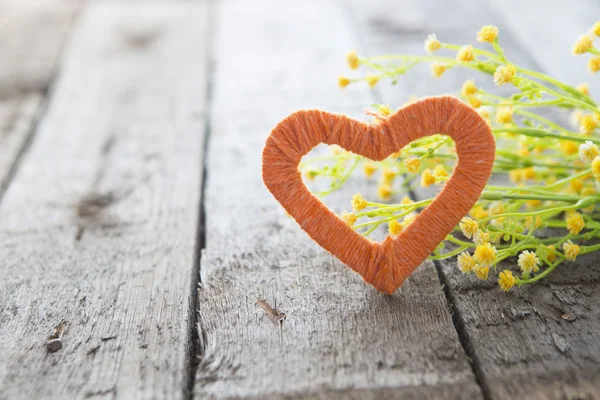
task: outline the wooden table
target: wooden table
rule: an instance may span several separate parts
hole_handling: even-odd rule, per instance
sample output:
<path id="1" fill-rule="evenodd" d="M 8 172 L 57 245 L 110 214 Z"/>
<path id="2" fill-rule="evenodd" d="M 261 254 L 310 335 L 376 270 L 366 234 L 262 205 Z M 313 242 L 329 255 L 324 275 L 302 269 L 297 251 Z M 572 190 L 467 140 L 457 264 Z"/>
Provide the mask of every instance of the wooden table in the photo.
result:
<path id="1" fill-rule="evenodd" d="M 584 257 L 575 265 L 566 265 L 539 284 L 503 294 L 494 284 L 461 276 L 452 263 L 425 262 L 393 296 L 383 296 L 309 239 L 284 213 L 260 181 L 260 153 L 266 136 L 278 120 L 297 108 L 318 107 L 359 117 L 361 109 L 374 103 L 403 104 L 409 96 L 455 92 L 469 73 L 454 71 L 435 81 L 424 67 L 393 86 L 335 88 L 337 75 L 345 72 L 344 54 L 354 48 L 361 54 L 421 53 L 425 36 L 432 32 L 449 42 L 469 43 L 481 25 L 498 24 L 505 49 L 515 60 L 576 84 L 581 80 L 596 80 L 591 93 L 600 93 L 599 78 L 587 76 L 583 59 L 569 56 L 572 42 L 600 17 L 600 3 L 593 0 L 528 2 L 514 0 L 378 1 L 271 0 L 94 2 L 47 0 L 1 1 L 0 13 L 0 399 L 133 398 L 379 399 L 386 398 L 581 399 L 600 398 L 600 267 L 595 256 Z M 255 302 L 261 298 L 288 315 L 283 323 L 273 322 Z M 63 348 L 47 350 L 47 340 L 61 320 L 67 322 L 59 336 Z"/>

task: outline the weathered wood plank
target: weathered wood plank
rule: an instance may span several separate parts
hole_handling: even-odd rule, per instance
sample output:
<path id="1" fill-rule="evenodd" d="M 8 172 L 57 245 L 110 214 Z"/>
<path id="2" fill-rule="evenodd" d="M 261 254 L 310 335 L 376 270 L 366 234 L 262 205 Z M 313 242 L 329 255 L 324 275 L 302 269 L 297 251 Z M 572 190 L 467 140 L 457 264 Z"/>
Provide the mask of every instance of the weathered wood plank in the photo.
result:
<path id="1" fill-rule="evenodd" d="M 525 398 L 553 399 L 564 398 L 596 398 L 600 390 L 600 355 L 599 312 L 600 294 L 597 289 L 600 276 L 597 255 L 583 258 L 575 265 L 565 265 L 542 283 L 503 294 L 494 282 L 482 282 L 473 277 L 465 277 L 456 268 L 454 260 L 442 262 L 439 266 L 449 289 L 449 296 L 456 309 L 459 329 L 473 357 L 474 366 L 487 397 L 500 399 Z M 572 42 L 600 15 L 582 4 L 588 17 L 583 18 L 582 9 L 563 2 L 545 2 L 542 8 L 538 3 L 494 1 L 498 6 L 493 9 L 482 3 L 476 8 L 465 7 L 462 1 L 445 2 L 444 8 L 432 14 L 427 3 L 414 4 L 407 10 L 384 8 L 379 3 L 369 2 L 369 7 L 356 1 L 358 19 L 371 53 L 402 52 L 420 52 L 424 37 L 434 31 L 444 40 L 461 43 L 473 42 L 474 33 L 483 24 L 495 24 L 500 27 L 502 43 L 510 57 L 523 65 L 539 69 L 576 84 L 583 74 L 574 70 L 583 68 L 583 60 L 569 57 Z M 433 85 L 418 87 L 410 77 L 399 80 L 400 87 L 413 86 L 418 94 L 456 92 L 466 75 L 453 71 Z M 382 85 L 383 101 L 396 105 L 400 100 L 392 89 Z M 406 40 L 404 33 L 411 26 L 419 28 L 414 40 Z M 414 71 L 415 75 L 431 82 L 426 71 Z M 568 322 L 565 315 L 575 315 L 575 321 Z M 564 62 L 556 62 L 558 55 L 568 59 Z M 503 269 L 515 264 L 504 263 L 498 268 Z M 562 29 L 564 20 L 572 29 Z"/>
<path id="2" fill-rule="evenodd" d="M 335 87 L 336 77 L 343 68 L 343 56 L 358 42 L 341 3 L 310 0 L 286 3 L 284 8 L 275 1 L 250 2 L 229 0 L 220 3 L 216 49 L 216 67 L 210 117 L 212 129 L 207 163 L 206 214 L 206 249 L 202 256 L 202 288 L 199 293 L 199 314 L 203 343 L 203 357 L 197 371 L 195 398 L 427 398 L 477 398 L 481 395 L 459 342 L 433 264 L 425 263 L 394 296 L 385 296 L 364 284 L 361 278 L 320 248 L 289 219 L 261 182 L 261 152 L 266 136 L 279 119 L 296 108 L 321 107 L 358 116 L 357 110 L 374 102 L 365 87 L 355 87 L 341 94 Z M 288 316 L 281 325 L 271 321 L 262 309 L 254 303 L 263 298 Z M 329 204 L 338 208 L 349 201 L 344 195 L 343 202 L 329 200 Z"/>
<path id="3" fill-rule="evenodd" d="M 0 99 L 16 93 L 40 92 L 45 90 L 51 80 L 62 43 L 70 29 L 71 23 L 76 9 L 75 3 L 52 0 L 24 0 L 17 2 L 6 0 L 0 0 Z"/>
<path id="4" fill-rule="evenodd" d="M 114 3 L 95 3 L 86 8 L 69 45 L 48 111 L 40 124 L 36 138 L 6 194 L 0 208 L 1 277 L 0 282 L 0 398 L 181 398 L 187 389 L 191 326 L 193 274 L 196 248 L 195 240 L 199 213 L 204 122 L 205 84 L 206 7 L 204 3 L 184 4 L 149 3 L 143 7 Z M 61 320 L 67 321 L 62 350 L 47 354 L 46 339 Z"/>
<path id="5" fill-rule="evenodd" d="M 493 282 L 483 283 L 463 277 L 452 262 L 444 262 L 442 266 L 474 349 L 490 392 L 496 398 L 526 398 L 549 399 L 572 398 L 596 398 L 600 390 L 600 294 L 597 287 L 600 280 L 599 255 L 582 256 L 575 264 L 565 264 L 539 284 L 512 290 L 508 295 L 501 294 Z M 516 40 L 505 44 L 511 50 L 519 46 L 526 50 L 533 64 L 543 71 L 574 85 L 587 80 L 594 94 L 600 87 L 585 69 L 586 57 L 571 57 L 572 43 L 595 22 L 600 14 L 600 5 L 596 2 L 579 2 L 576 7 L 560 1 L 544 2 L 543 8 L 526 2 L 494 2 L 496 11 L 502 16 L 506 26 Z M 513 263 L 503 263 L 499 269 L 514 267 Z M 519 13 L 508 12 L 518 7 Z"/>
<path id="6" fill-rule="evenodd" d="M 47 88 L 50 84 L 61 48 L 70 29 L 76 6 L 72 3 L 58 3 L 54 1 L 24 1 L 20 2 L 0 1 L 0 199 L 8 182 L 8 178 L 31 133 L 34 122 Z"/>

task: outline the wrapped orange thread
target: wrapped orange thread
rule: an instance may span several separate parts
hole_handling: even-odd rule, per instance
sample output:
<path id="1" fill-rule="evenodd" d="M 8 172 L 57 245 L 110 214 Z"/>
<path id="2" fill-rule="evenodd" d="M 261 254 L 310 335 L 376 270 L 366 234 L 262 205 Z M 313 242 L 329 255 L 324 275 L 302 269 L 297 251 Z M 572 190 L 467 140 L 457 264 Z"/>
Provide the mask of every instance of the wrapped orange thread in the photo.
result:
<path id="1" fill-rule="evenodd" d="M 304 110 L 295 112 L 284 119 L 274 128 L 267 140 L 263 153 L 262 175 L 266 186 L 287 211 L 314 240 L 359 274 L 379 291 L 392 294 L 414 270 L 420 265 L 477 201 L 491 174 L 495 155 L 495 140 L 485 120 L 471 108 L 451 96 L 426 98 L 399 110 L 388 118 L 371 125 L 340 115 L 318 110 Z M 394 238 L 389 236 L 381 243 L 373 242 L 351 229 L 310 192 L 303 182 L 298 167 L 302 157 L 320 143 L 336 144 L 351 152 L 376 161 L 382 160 L 417 139 L 439 133 L 450 136 L 455 142 L 458 162 L 450 179 L 431 205 L 421 212 L 415 221 Z"/>

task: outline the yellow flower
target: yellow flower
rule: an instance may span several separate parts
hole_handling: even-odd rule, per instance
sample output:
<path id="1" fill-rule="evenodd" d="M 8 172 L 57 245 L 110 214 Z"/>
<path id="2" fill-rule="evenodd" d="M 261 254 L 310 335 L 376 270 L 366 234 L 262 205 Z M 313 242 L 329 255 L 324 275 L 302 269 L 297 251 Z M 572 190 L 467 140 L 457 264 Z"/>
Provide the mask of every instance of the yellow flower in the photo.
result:
<path id="1" fill-rule="evenodd" d="M 555 262 L 557 257 L 555 252 L 556 248 L 554 245 L 549 245 L 547 246 L 546 247 L 546 259 L 551 263 Z"/>
<path id="2" fill-rule="evenodd" d="M 525 250 L 519 255 L 518 260 L 518 265 L 524 273 L 538 272 L 539 266 L 540 261 L 536 253 Z"/>
<path id="3" fill-rule="evenodd" d="M 596 72 L 600 71 L 600 56 L 593 56 L 588 62 L 588 67 L 589 71 L 593 73 L 598 73 Z"/>
<path id="4" fill-rule="evenodd" d="M 448 67 L 444 64 L 436 62 L 431 63 L 431 70 L 432 76 L 436 78 L 440 78 L 447 68 Z"/>
<path id="5" fill-rule="evenodd" d="M 572 50 L 574 55 L 578 55 L 583 54 L 589 51 L 593 46 L 593 38 L 590 34 L 586 34 L 577 39 L 577 40 L 574 45 Z"/>
<path id="6" fill-rule="evenodd" d="M 338 77 L 338 85 L 340 88 L 344 88 L 350 84 L 351 83 L 350 79 L 347 78 L 343 76 L 339 76 L 341 77 Z"/>
<path id="7" fill-rule="evenodd" d="M 401 201 L 402 206 L 403 205 L 406 205 L 414 203 L 414 201 L 407 196 L 405 195 Z"/>
<path id="8" fill-rule="evenodd" d="M 475 95 L 478 91 L 478 89 L 473 80 L 468 80 L 464 82 L 462 86 L 461 93 L 466 97 Z"/>
<path id="9" fill-rule="evenodd" d="M 586 187 L 582 190 L 581 191 L 581 195 L 584 196 L 591 196 L 596 194 L 597 192 L 595 188 L 593 187 Z"/>
<path id="10" fill-rule="evenodd" d="M 500 272 L 499 276 L 498 283 L 502 291 L 508 292 L 516 283 L 516 278 L 515 278 L 510 270 L 505 270 L 501 272 Z"/>
<path id="11" fill-rule="evenodd" d="M 600 151 L 597 145 L 590 141 L 587 141 L 579 146 L 579 155 L 582 161 L 586 163 L 591 163 L 596 157 L 600 156 Z"/>
<path id="12" fill-rule="evenodd" d="M 542 202 L 542 201 L 537 199 L 533 199 L 531 200 L 527 200 L 525 203 L 527 209 L 533 209 L 538 207 L 541 206 Z"/>
<path id="13" fill-rule="evenodd" d="M 388 105 L 379 105 L 377 108 L 380 115 L 386 117 L 392 114 L 392 110 L 390 109 Z"/>
<path id="14" fill-rule="evenodd" d="M 592 171 L 594 176 L 597 181 L 600 181 L 600 157 L 596 157 L 592 162 Z"/>
<path id="15" fill-rule="evenodd" d="M 570 234 L 577 235 L 585 226 L 585 222 L 582 217 L 580 213 L 576 212 L 569 212 L 566 217 L 566 226 L 570 233 Z"/>
<path id="16" fill-rule="evenodd" d="M 433 173 L 436 178 L 447 177 L 449 176 L 448 172 L 445 168 L 443 164 L 439 164 L 434 168 Z"/>
<path id="17" fill-rule="evenodd" d="M 435 184 L 436 180 L 435 176 L 432 173 L 430 169 L 425 169 L 422 174 L 421 179 L 421 186 L 423 187 L 427 187 L 433 184 Z"/>
<path id="18" fill-rule="evenodd" d="M 395 171 L 389 169 L 385 169 L 382 174 L 383 180 L 386 183 L 391 184 L 395 178 L 396 176 L 396 172 L 393 172 Z"/>
<path id="19" fill-rule="evenodd" d="M 485 232 L 480 229 L 479 229 L 474 233 L 473 237 L 473 241 L 475 244 L 482 245 L 490 242 L 491 241 L 491 237 L 489 233 Z"/>
<path id="20" fill-rule="evenodd" d="M 575 244 L 570 240 L 569 240 L 563 244 L 563 249 L 565 256 L 567 260 L 574 261 L 579 253 L 580 253 L 580 246 Z"/>
<path id="21" fill-rule="evenodd" d="M 527 167 L 529 168 L 525 168 L 522 170 L 523 176 L 525 180 L 531 180 L 536 179 L 537 175 L 535 169 L 532 167 Z"/>
<path id="22" fill-rule="evenodd" d="M 496 115 L 496 121 L 499 123 L 504 124 L 508 124 L 512 122 L 513 115 L 513 111 L 511 107 L 501 107 L 497 110 Z"/>
<path id="23" fill-rule="evenodd" d="M 586 83 L 582 83 L 577 86 L 576 89 L 577 90 L 581 93 L 587 96 L 589 96 L 589 85 Z"/>
<path id="24" fill-rule="evenodd" d="M 349 67 L 354 70 L 358 68 L 360 64 L 359 58 L 358 57 L 355 51 L 350 51 L 346 56 L 346 61 Z"/>
<path id="25" fill-rule="evenodd" d="M 517 152 L 518 154 L 519 155 L 523 157 L 528 157 L 530 154 L 530 152 L 528 148 L 522 145 L 523 146 L 520 146 Z"/>
<path id="26" fill-rule="evenodd" d="M 389 233 L 393 236 L 396 236 L 401 233 L 401 232 L 403 228 L 401 222 L 400 224 L 397 220 L 393 220 L 389 223 L 388 228 Z"/>
<path id="27" fill-rule="evenodd" d="M 598 123 L 592 115 L 585 115 L 581 117 L 579 124 L 579 131 L 583 134 L 590 134 L 597 128 L 598 124 Z"/>
<path id="28" fill-rule="evenodd" d="M 415 173 L 419 170 L 421 163 L 419 159 L 417 158 L 409 158 L 411 159 L 406 159 L 404 160 L 404 164 L 408 172 Z"/>
<path id="29" fill-rule="evenodd" d="M 353 197 L 351 202 L 353 210 L 356 211 L 360 211 L 367 207 L 367 202 L 362 196 L 359 192 L 353 196 Z"/>
<path id="30" fill-rule="evenodd" d="M 496 248 L 489 243 L 485 243 L 477 245 L 474 256 L 477 262 L 480 266 L 487 267 L 491 266 L 495 263 L 496 259 L 497 252 Z"/>
<path id="31" fill-rule="evenodd" d="M 524 181 L 525 179 L 523 172 L 523 170 L 518 168 L 509 171 L 509 177 L 512 182 L 516 183 L 520 183 Z"/>
<path id="32" fill-rule="evenodd" d="M 467 98 L 470 105 L 474 108 L 478 108 L 482 106 L 482 103 L 478 96 L 472 95 L 474 96 L 470 96 Z"/>
<path id="33" fill-rule="evenodd" d="M 390 198 L 392 194 L 392 190 L 389 184 L 383 183 L 378 187 L 378 195 L 380 199 L 386 200 Z"/>
<path id="34" fill-rule="evenodd" d="M 506 211 L 502 202 L 496 202 L 492 204 L 491 203 L 489 210 L 490 217 L 491 216 L 493 216 L 504 213 Z"/>
<path id="35" fill-rule="evenodd" d="M 456 57 L 457 61 L 462 62 L 469 62 L 474 60 L 475 58 L 473 51 L 473 47 L 470 45 L 466 45 L 468 46 L 463 46 L 458 52 Z"/>
<path id="36" fill-rule="evenodd" d="M 488 123 L 488 125 L 491 125 L 491 115 L 490 111 L 486 108 L 482 108 L 484 107 L 480 108 L 477 111 L 480 116 L 486 120 L 486 123 Z"/>
<path id="37" fill-rule="evenodd" d="M 487 42 L 491 43 L 495 41 L 498 35 L 499 31 L 499 29 L 495 26 L 490 25 L 486 26 L 483 26 L 477 34 L 477 41 L 482 42 Z"/>
<path id="38" fill-rule="evenodd" d="M 474 258 L 471 254 L 467 252 L 463 252 L 458 255 L 457 260 L 457 265 L 460 271 L 464 274 L 466 274 L 472 272 L 476 265 L 476 262 Z"/>
<path id="39" fill-rule="evenodd" d="M 490 268 L 487 266 L 483 266 L 477 265 L 474 270 L 477 277 L 482 280 L 487 280 Z"/>
<path id="40" fill-rule="evenodd" d="M 476 219 L 480 219 L 487 218 L 489 215 L 487 211 L 480 205 L 473 207 L 471 211 L 470 210 L 470 215 Z"/>
<path id="41" fill-rule="evenodd" d="M 494 82 L 497 86 L 501 86 L 507 83 L 511 83 L 516 73 L 516 68 L 512 65 L 504 65 L 498 67 L 495 72 L 493 78 L 494 76 Z"/>
<path id="42" fill-rule="evenodd" d="M 346 212 L 342 214 L 341 219 L 350 227 L 352 227 L 356 221 L 357 220 L 357 216 L 355 214 Z"/>
<path id="43" fill-rule="evenodd" d="M 379 76 L 369 75 L 366 78 L 366 80 L 370 88 L 374 88 L 375 84 L 376 85 L 380 78 Z"/>
<path id="44" fill-rule="evenodd" d="M 534 229 L 535 229 L 539 228 L 542 224 L 542 220 L 540 216 L 541 215 L 536 215 L 535 218 L 535 223 L 532 216 L 529 216 L 525 218 L 525 228 L 529 230 L 532 229 L 532 224 Z"/>
<path id="45" fill-rule="evenodd" d="M 570 181 L 569 186 L 571 190 L 575 193 L 579 193 L 582 188 L 583 188 L 584 184 L 581 179 L 574 179 Z"/>
<path id="46" fill-rule="evenodd" d="M 561 141 L 560 148 L 564 155 L 572 155 L 577 153 L 578 151 L 578 146 L 576 142 L 570 141 Z"/>
<path id="47" fill-rule="evenodd" d="M 364 172 L 367 177 L 371 177 L 377 169 L 377 168 L 373 163 L 369 162 L 366 162 L 364 166 Z"/>
<path id="48" fill-rule="evenodd" d="M 591 29 L 591 31 L 594 35 L 599 36 L 600 36 L 600 21 L 599 21 L 595 23 Z"/>
<path id="49" fill-rule="evenodd" d="M 441 43 L 437 38 L 435 34 L 430 34 L 426 39 L 424 48 L 427 53 L 431 54 L 441 48 Z"/>
<path id="50" fill-rule="evenodd" d="M 405 217 L 402 223 L 403 228 L 406 228 L 416 219 L 417 215 L 418 214 L 412 213 Z"/>
<path id="51" fill-rule="evenodd" d="M 464 236 L 470 239 L 477 231 L 479 226 L 478 222 L 470 218 L 466 217 L 464 217 L 460 223 L 459 226 Z"/>

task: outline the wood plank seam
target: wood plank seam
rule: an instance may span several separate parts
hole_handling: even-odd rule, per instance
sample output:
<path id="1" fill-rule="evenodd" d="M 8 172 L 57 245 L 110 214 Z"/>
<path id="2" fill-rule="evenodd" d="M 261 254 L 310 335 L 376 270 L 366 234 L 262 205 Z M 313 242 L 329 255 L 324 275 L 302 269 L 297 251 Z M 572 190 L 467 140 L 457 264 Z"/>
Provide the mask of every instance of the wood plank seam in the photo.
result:
<path id="1" fill-rule="evenodd" d="M 205 204 L 207 180 L 209 163 L 208 158 L 212 128 L 212 120 L 210 111 L 212 106 L 214 82 L 214 70 L 215 38 L 217 15 L 217 9 L 216 2 L 212 0 L 205 0 L 207 12 L 205 63 L 205 102 L 204 139 L 202 151 L 202 179 L 200 191 L 200 199 L 195 251 L 192 272 L 191 303 L 190 312 L 192 312 L 188 320 L 190 324 L 188 338 L 190 351 L 187 369 L 188 374 L 184 397 L 188 400 L 193 400 L 197 369 L 205 353 L 206 333 L 203 329 L 199 316 L 199 291 L 202 285 L 201 276 L 201 262 L 206 243 L 206 213 Z"/>
<path id="2" fill-rule="evenodd" d="M 492 399 L 491 391 L 487 379 L 483 370 L 478 356 L 475 351 L 470 337 L 466 329 L 463 317 L 456 303 L 451 287 L 439 261 L 435 259 L 433 262 L 437 271 L 439 280 L 446 298 L 448 307 L 452 318 L 452 322 L 457 333 L 461 346 L 462 346 L 472 370 L 476 381 L 482 391 L 483 399 L 488 400 Z M 413 193 L 413 198 L 415 198 Z"/>
<path id="3" fill-rule="evenodd" d="M 1 204 L 5 194 L 9 187 L 33 141 L 39 125 L 46 113 L 52 97 L 54 87 L 60 72 L 61 60 L 65 51 L 71 33 L 79 18 L 81 7 L 76 6 L 70 24 L 69 31 L 63 39 L 62 43 L 58 47 L 57 54 L 54 64 L 51 69 L 49 82 L 43 87 L 39 88 L 42 99 L 31 124 L 30 125 L 24 141 L 18 151 L 6 175 L 4 180 L 0 181 L 0 204 Z M 32 91 L 25 89 L 19 92 L 23 94 Z"/>

